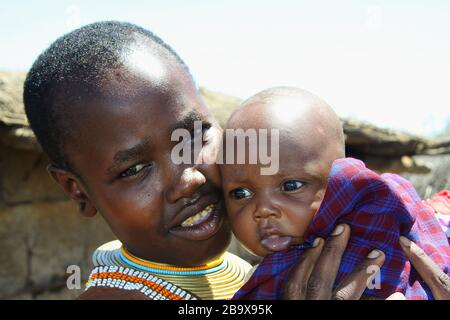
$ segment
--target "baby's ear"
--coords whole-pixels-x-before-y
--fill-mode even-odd
[[[47,166],[47,170],[52,178],[62,189],[68,196],[78,204],[80,211],[84,216],[89,217],[93,217],[97,213],[97,209],[91,203],[87,194],[84,190],[78,178],[72,173],[66,170],[59,168],[52,164]]]
[[[326,192],[326,186],[317,191],[311,204],[310,208],[314,215],[318,211],[321,205]]]

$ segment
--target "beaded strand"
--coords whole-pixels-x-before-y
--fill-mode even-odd
[[[115,266],[98,266],[93,269],[86,285],[86,290],[91,287],[109,287],[127,290],[137,290],[154,300],[198,300],[195,296],[188,292],[178,287],[173,284],[148,273],[132,269]]]

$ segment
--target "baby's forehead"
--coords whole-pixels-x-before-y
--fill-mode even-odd
[[[311,125],[320,120],[320,114],[322,111],[319,102],[313,97],[302,95],[274,94],[268,94],[264,95],[257,95],[247,100],[234,112],[227,123],[227,127],[233,128],[238,127],[270,128],[287,129],[294,129],[300,126]]]

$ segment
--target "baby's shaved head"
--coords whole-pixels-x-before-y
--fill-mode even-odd
[[[345,157],[345,145],[342,124],[334,110],[323,100],[310,92],[294,87],[274,87],[260,92],[246,100],[231,116],[226,127],[232,129],[240,128],[244,129],[255,128],[272,128],[280,130],[280,143],[283,143],[284,136],[300,145],[312,156],[316,156],[326,154],[335,159]]]

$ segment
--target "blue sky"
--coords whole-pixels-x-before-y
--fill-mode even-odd
[[[0,5],[0,70],[27,70],[40,52],[59,36],[79,26],[101,20],[119,20],[132,22],[147,28],[159,35],[177,51],[190,67],[199,84],[215,90],[245,98],[265,88],[280,85],[292,85],[306,89],[320,96],[330,103],[340,115],[368,120],[383,127],[389,127],[427,135],[441,130],[450,118],[450,1],[351,0],[269,1],[169,1],[56,1],[43,0],[39,1],[3,1]]]

